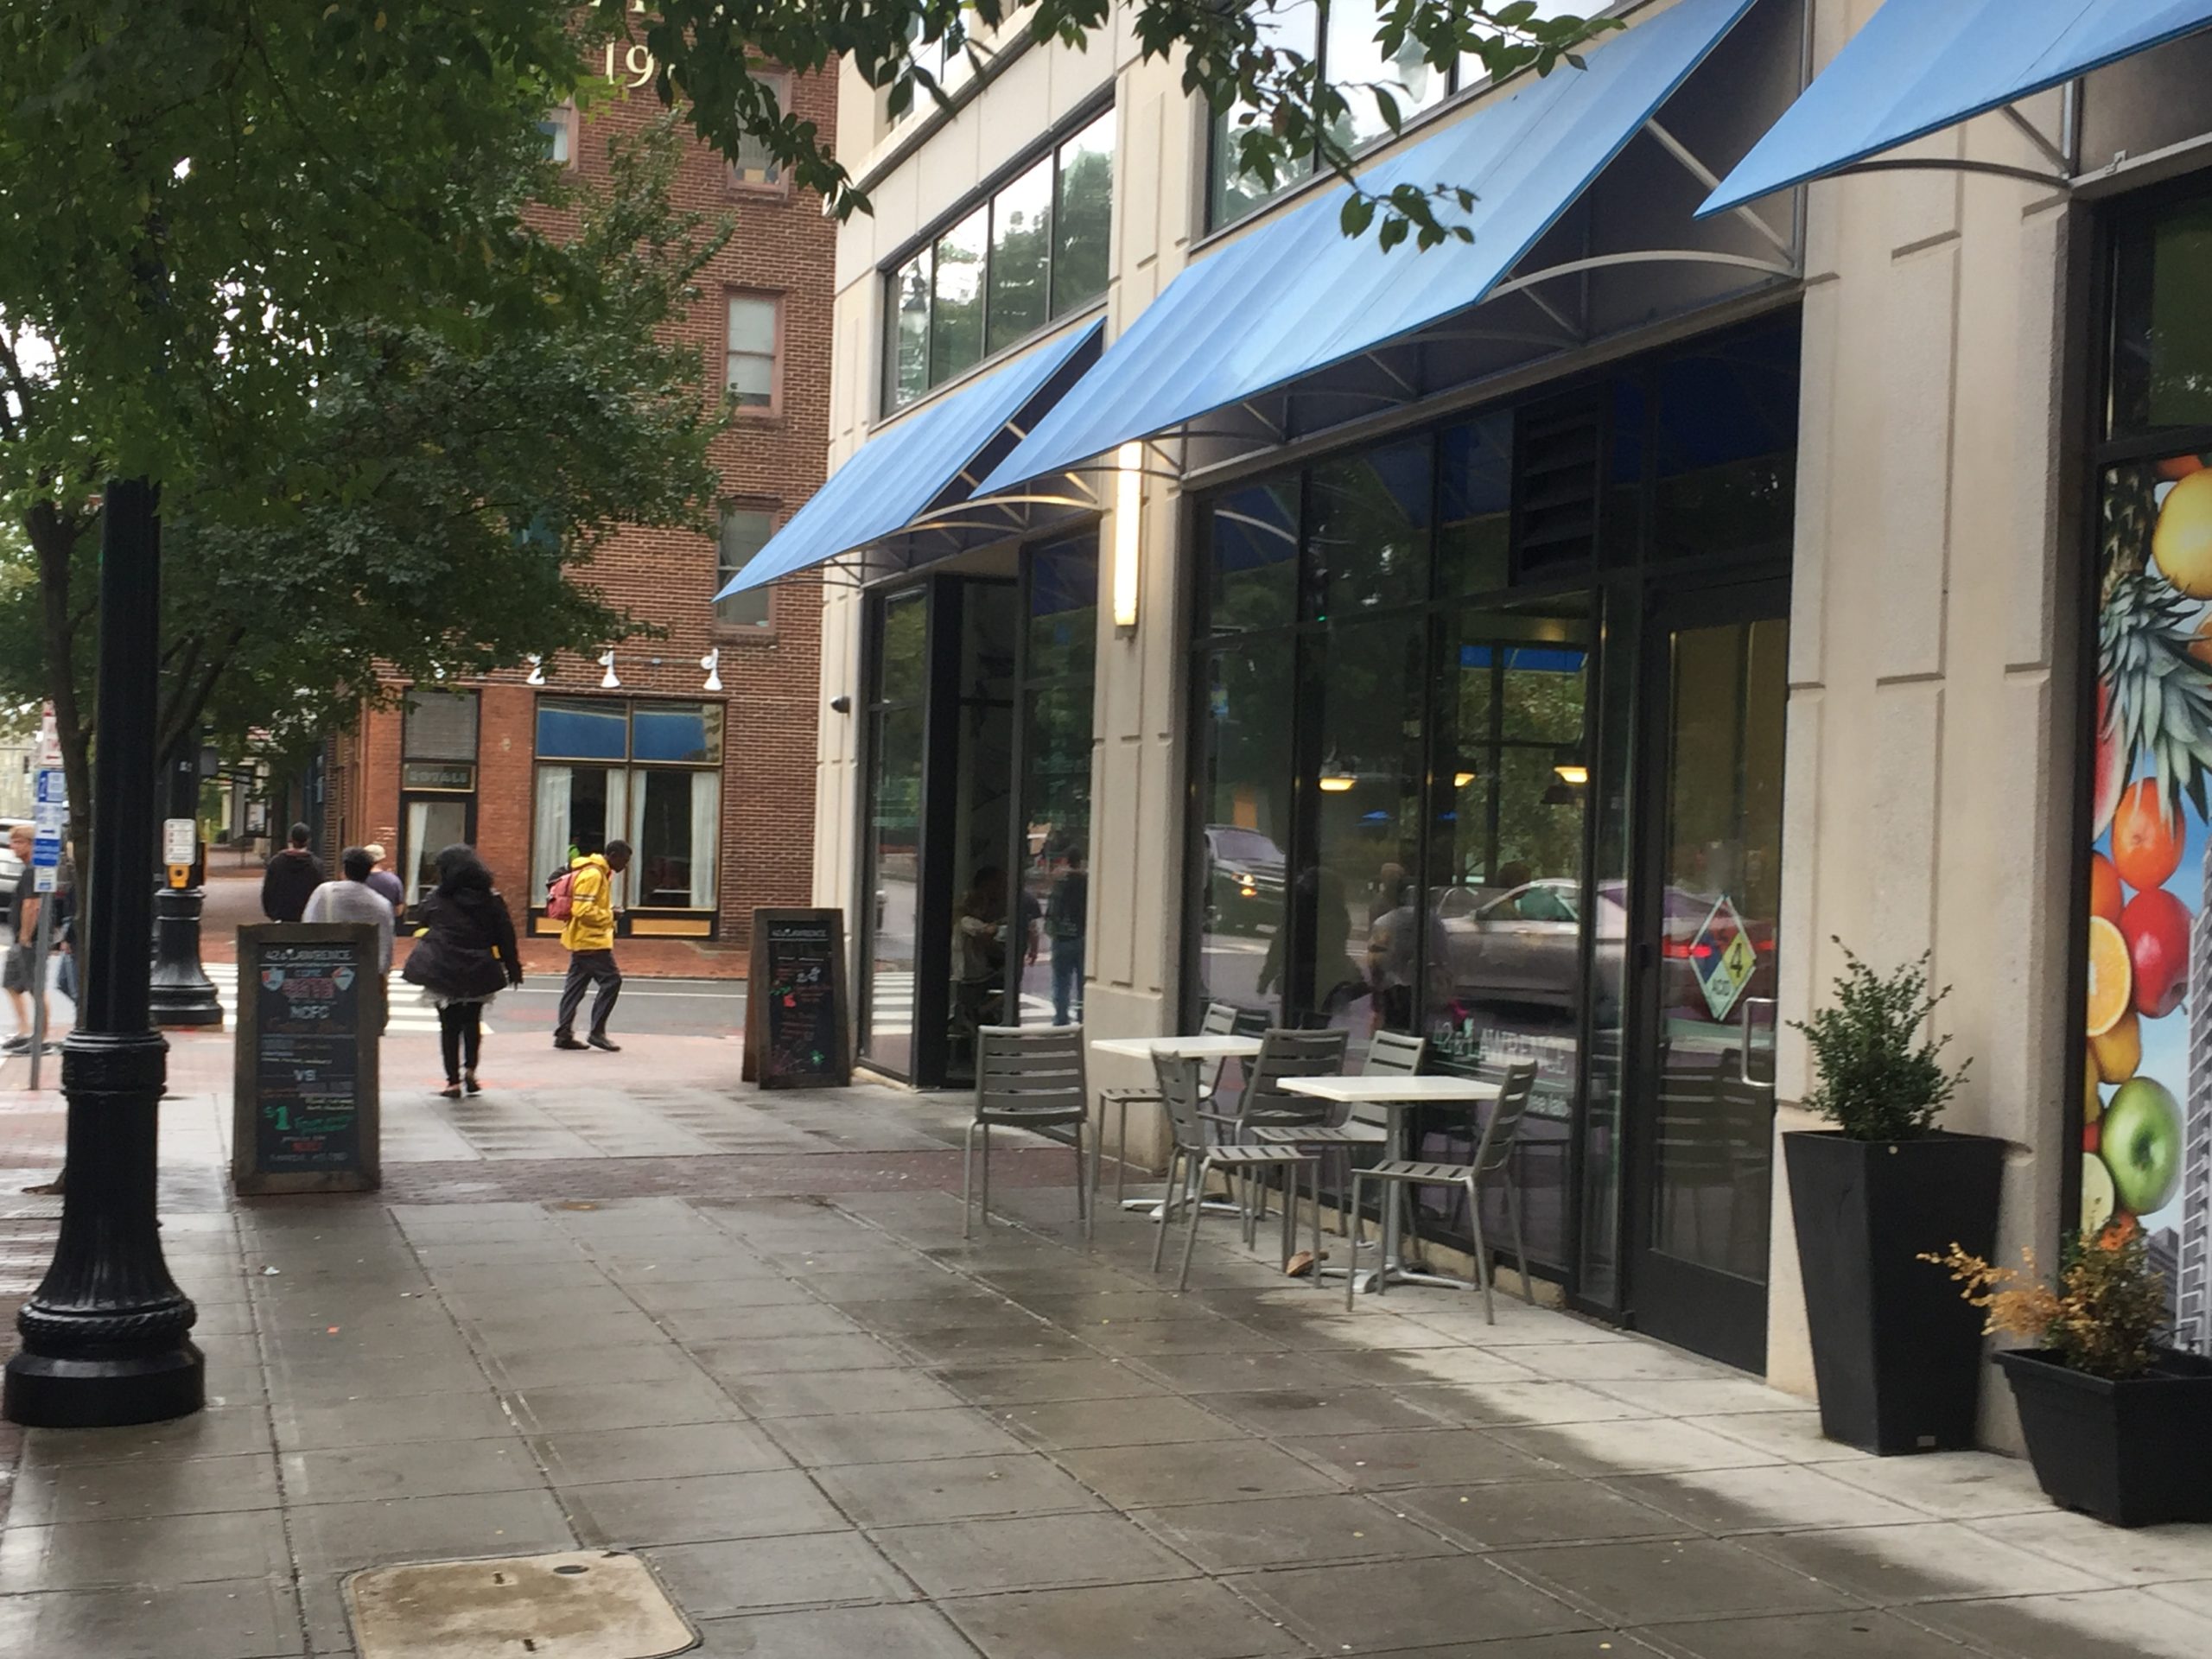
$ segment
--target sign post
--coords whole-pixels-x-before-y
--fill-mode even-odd
[[[46,974],[52,945],[51,896],[57,889],[61,843],[67,820],[66,778],[60,767],[59,747],[49,704],[42,726],[35,777],[34,841],[31,875],[40,901],[38,919],[29,952],[33,1008],[29,1087],[35,1091],[41,1087],[42,1055],[46,1046],[48,1019]]]
[[[380,1186],[378,1041],[384,1025],[385,989],[378,968],[377,929],[370,924],[257,924],[238,929],[238,997],[234,1081],[232,1184],[239,1195],[370,1191]]]
[[[841,910],[764,908],[753,911],[742,1077],[765,1089],[844,1086],[851,1078],[851,1033]]]

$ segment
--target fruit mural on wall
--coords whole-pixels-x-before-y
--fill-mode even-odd
[[[2208,820],[2212,820],[2212,471],[2199,456],[2109,468],[2102,482],[2087,953],[2087,1039],[2082,1114],[2081,1226],[2095,1232],[2120,1216],[2139,1220],[2167,1280],[2181,1343],[2212,1348],[2212,918],[2208,920]]]

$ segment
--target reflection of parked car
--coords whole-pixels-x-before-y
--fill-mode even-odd
[[[1439,899],[1436,915],[1446,938],[1456,997],[1471,1002],[1571,1008],[1576,1004],[1582,898],[1579,881],[1549,877],[1492,896],[1468,887],[1447,889]],[[1715,896],[1668,887],[1660,947],[1662,1008],[1711,1018],[1697,967],[1700,955],[1713,947],[1700,936],[1717,902]],[[1601,1025],[1618,1018],[1609,1000],[1617,994],[1629,925],[1623,883],[1601,885],[1592,920],[1596,975],[1607,1005],[1596,1010]],[[1746,919],[1745,926],[1758,960],[1744,995],[1771,995],[1774,974],[1771,926]]]
[[[1207,845],[1207,914],[1210,927],[1226,931],[1251,931],[1262,925],[1280,925],[1282,915],[1286,862],[1282,851],[1268,838],[1257,831],[1231,825],[1208,825],[1205,831]]]

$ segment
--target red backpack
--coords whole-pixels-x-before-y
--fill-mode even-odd
[[[556,876],[549,884],[545,913],[549,919],[564,923],[570,918],[573,912],[573,892],[576,872],[572,868]]]

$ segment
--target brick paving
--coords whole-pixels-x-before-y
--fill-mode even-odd
[[[200,1304],[212,1405],[181,1423],[89,1434],[29,1431],[0,1543],[0,1652],[13,1659],[274,1659],[351,1654],[343,1576],[371,1563],[587,1548],[632,1549],[647,1558],[716,1659],[1109,1659],[1476,1654],[1497,1659],[1640,1655],[1688,1659],[2027,1659],[2202,1655],[2212,1608],[2212,1527],[2119,1534],[2049,1508],[2022,1464],[1977,1453],[1878,1460],[1822,1441],[1806,1403],[1689,1356],[1553,1311],[1425,1289],[1344,1312],[1341,1296],[1285,1279],[1210,1219],[1188,1295],[1149,1272],[1153,1224],[1109,1206],[1088,1243],[1075,1226],[1064,1149],[1003,1147],[994,1171],[997,1224],[963,1240],[956,1195],[958,1103],[872,1089],[774,1097],[727,1084],[724,1046],[671,1046],[632,1090],[535,1084],[464,1111],[409,1096],[387,1103],[389,1191],[370,1198],[234,1203],[223,1197],[213,1043],[179,1044],[163,1192],[171,1265]],[[0,1144],[35,1154],[41,1103],[0,1095]],[[52,1201],[7,1197],[8,1240],[34,1240]]]

